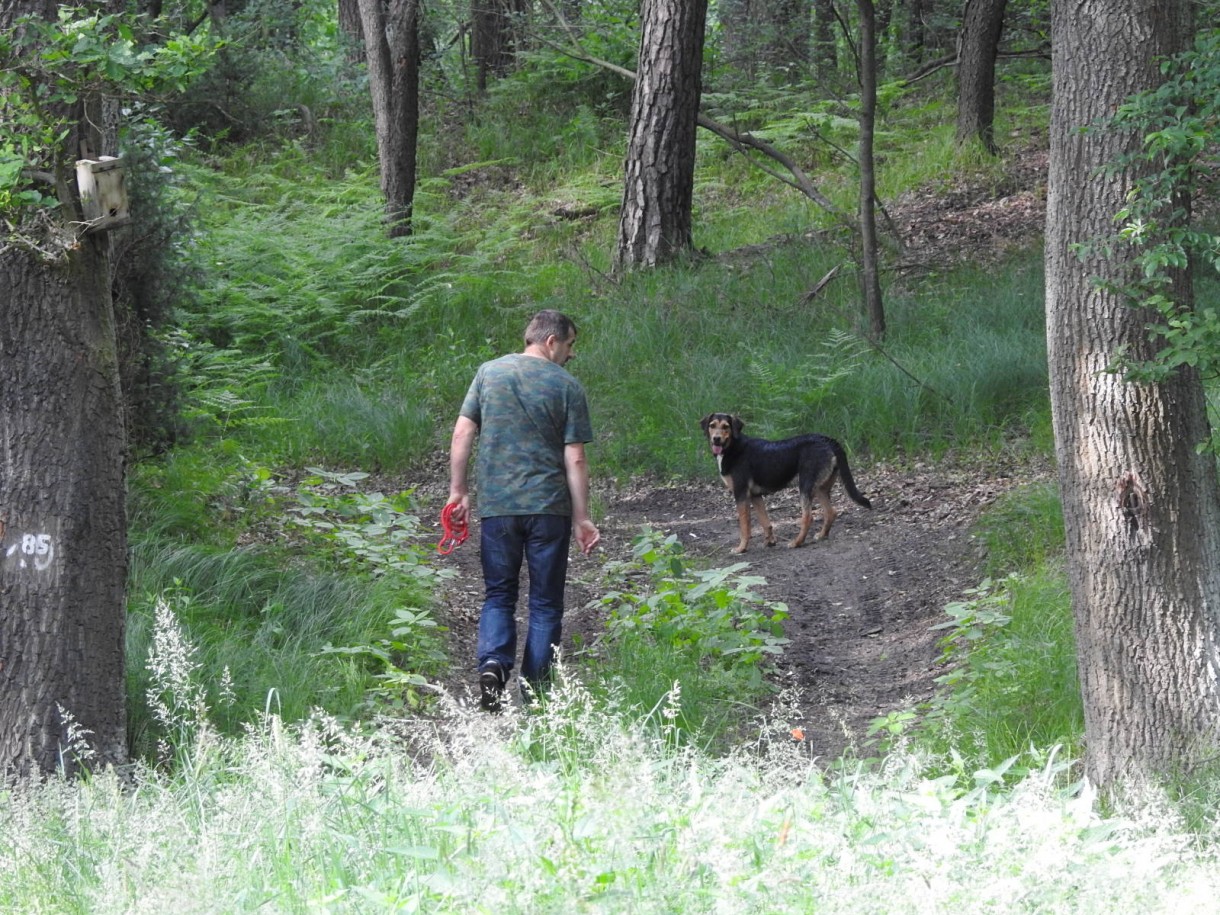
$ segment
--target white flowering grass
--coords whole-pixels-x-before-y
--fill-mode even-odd
[[[1207,842],[1187,833],[1167,808],[1144,802],[1103,818],[1089,793],[1064,794],[1046,772],[998,789],[984,778],[925,779],[914,759],[895,753],[879,767],[830,775],[782,725],[764,730],[756,747],[725,758],[710,758],[672,739],[666,722],[681,694],[673,691],[642,724],[594,704],[578,684],[559,685],[540,710],[492,717],[452,700],[435,720],[409,726],[394,722],[362,735],[321,717],[291,729],[272,717],[238,741],[195,740],[172,776],[148,767],[74,782],[56,779],[0,795],[0,910],[30,912],[428,912],[477,913],[668,912],[1087,913],[1212,912],[1220,889],[1220,868]]]

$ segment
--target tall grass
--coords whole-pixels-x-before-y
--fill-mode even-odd
[[[945,608],[945,621],[937,626],[943,634],[941,660],[946,670],[917,730],[918,743],[943,758],[956,757],[978,766],[994,766],[1007,759],[1019,758],[1024,766],[1036,761],[1048,747],[1058,746],[1071,756],[1081,751],[1085,724],[1076,663],[1072,608],[1063,558],[1064,538],[1062,514],[1056,489],[1052,483],[1035,483],[1010,492],[986,511],[974,531],[985,547],[990,578]]]
[[[457,913],[682,912],[1091,913],[1212,912],[1220,883],[1215,847],[1191,835],[1162,798],[1123,803],[1101,820],[1088,790],[1058,788],[1054,761],[1022,778],[992,770],[925,778],[918,759],[896,753],[878,770],[847,766],[830,775],[793,740],[784,721],[759,722],[754,739],[730,755],[713,757],[672,742],[665,725],[681,698],[657,696],[654,723],[600,708],[575,682],[565,682],[542,711],[493,719],[456,706],[427,724],[358,733],[320,715],[291,728],[275,717],[262,718],[240,739],[197,730],[172,774],[137,765],[122,778],[112,773],[0,793],[0,909],[87,913],[378,911]]]

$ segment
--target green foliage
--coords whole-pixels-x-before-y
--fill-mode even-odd
[[[424,706],[427,696],[428,679],[424,676],[424,672],[434,675],[443,668],[448,659],[443,649],[442,634],[447,630],[438,624],[427,610],[416,608],[399,608],[390,623],[390,636],[365,645],[336,647],[328,645],[321,649],[321,655],[340,655],[372,661],[378,669],[376,687],[370,691],[373,696],[382,700],[388,710],[397,712],[418,711]]]
[[[958,766],[993,766],[1005,760],[1021,760],[1018,772],[1045,764],[1041,754],[1058,745],[1072,758],[1079,752],[1083,731],[1083,710],[1078,684],[1070,593],[1063,564],[1064,527],[1055,483],[1030,484],[1006,495],[984,513],[974,531],[987,550],[986,566],[992,576],[943,609],[947,619],[932,628],[942,632],[940,664],[946,671],[937,678],[938,692],[915,719],[910,708],[874,722],[869,732],[891,743],[908,738],[935,754],[939,765],[947,760]]]
[[[944,608],[949,619],[933,628],[943,630],[941,663],[950,669],[936,679],[940,687],[925,716],[923,740],[941,753],[961,755],[969,765],[993,765],[1001,760],[1033,753],[1038,766],[1037,752],[1059,745],[1075,756],[1083,729],[1083,712],[1077,675],[1069,591],[1063,571],[1049,566],[1029,574],[1013,574],[1000,581],[987,580],[966,592],[966,598]]]
[[[1117,367],[1134,380],[1156,381],[1187,365],[1208,378],[1220,376],[1220,319],[1214,306],[1202,303],[1189,307],[1177,298],[1174,276],[1193,267],[1214,275],[1220,271],[1220,236],[1199,226],[1191,217],[1189,205],[1212,174],[1210,155],[1218,136],[1217,125],[1220,121],[1220,28],[1199,32],[1193,49],[1161,63],[1165,80],[1157,88],[1135,96],[1122,106],[1106,129],[1137,132],[1143,136],[1140,149],[1119,157],[1109,168],[1114,173],[1136,173],[1126,206],[1114,217],[1119,225],[1116,236],[1081,247],[1080,252],[1122,253],[1134,263],[1126,280],[1110,287],[1160,317],[1147,327],[1161,342],[1161,350],[1151,359],[1140,358],[1128,351],[1121,352]]]
[[[369,695],[385,696],[397,688],[393,701],[419,701],[416,676],[435,676],[439,663],[438,630],[425,611],[440,575],[423,564],[432,539],[423,533],[406,496],[394,499],[357,489],[366,475],[319,472],[294,486],[281,481],[264,466],[248,461],[227,439],[220,448],[178,449],[161,462],[140,464],[133,476],[130,594],[128,643],[131,744],[135,752],[152,756],[165,731],[144,698],[150,683],[144,662],[155,634],[158,602],[170,601],[186,639],[196,646],[197,678],[207,688],[212,722],[227,733],[239,728],[252,709],[270,706],[287,719],[300,719],[317,707],[344,716],[366,713]],[[218,703],[215,691],[226,680],[235,702]]]
[[[684,734],[715,740],[727,722],[720,705],[725,695],[737,702],[749,702],[769,690],[764,677],[769,660],[780,654],[787,643],[782,624],[789,614],[784,603],[763,601],[754,590],[765,580],[744,573],[749,564],[739,563],[723,569],[697,570],[686,561],[676,538],[645,530],[634,542],[632,561],[609,567],[610,587],[600,600],[609,609],[607,663],[597,665],[605,678],[630,695],[655,695],[654,690],[680,683],[684,699],[672,723]]]
[[[1005,576],[1012,572],[1026,571],[1046,566],[1057,567],[1065,546],[1065,532],[1057,481],[1026,485],[1003,496],[987,509],[976,525],[975,533],[985,546],[987,567],[991,576]]]
[[[208,27],[224,36],[224,46],[204,75],[174,102],[171,123],[180,134],[195,134],[211,149],[237,155],[264,154],[267,150],[288,147],[308,154],[326,174],[340,176],[351,168],[363,168],[376,159],[375,134],[372,128],[366,77],[349,59],[350,41],[338,31],[335,4],[312,0],[287,4],[273,0],[249,0],[229,9],[223,19],[211,18]]]
[[[97,14],[80,7],[59,7],[54,21],[35,16],[20,17],[11,32],[0,38],[0,218],[19,219],[21,208],[55,203],[57,198],[24,186],[27,170],[44,170],[61,183],[78,150],[65,150],[62,145],[79,115],[71,112],[85,98],[100,96],[125,98],[183,89],[200,72],[215,49],[210,40],[203,36],[175,35],[154,42],[137,31],[140,21],[120,14]]]
[[[791,364],[783,361],[774,354],[768,360],[750,360],[749,369],[757,395],[754,409],[766,420],[757,433],[765,437],[779,437],[794,429],[801,428],[808,416],[817,415],[840,383],[848,383],[856,377],[869,352],[868,344],[853,334],[840,330],[830,330],[824,342],[808,355],[803,351],[795,355],[797,361]]]
[[[411,490],[388,496],[380,492],[365,492],[355,488],[369,476],[362,472],[333,472],[311,467],[309,476],[298,485],[295,504],[288,505],[289,521],[327,544],[333,561],[340,566],[353,565],[375,576],[391,575],[407,578],[420,585],[435,585],[443,575],[427,566],[424,560],[426,549],[419,543],[421,527]]]

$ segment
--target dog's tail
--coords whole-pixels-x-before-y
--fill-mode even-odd
[[[850,470],[845,451],[839,442],[832,440],[840,478],[847,493],[852,500],[863,507],[871,509],[872,505],[869,499],[864,496],[857,488]]]

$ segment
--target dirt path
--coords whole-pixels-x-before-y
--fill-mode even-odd
[[[835,503],[841,514],[829,539],[794,550],[782,545],[794,534],[800,509],[794,489],[769,498],[781,546],[765,548],[756,534],[743,558],[729,552],[736,543],[736,517],[731,498],[710,467],[708,482],[671,487],[643,487],[629,493],[601,494],[603,543],[593,560],[574,558],[567,597],[565,644],[577,633],[586,645],[604,631],[604,611],[596,605],[603,562],[630,558],[632,539],[646,526],[678,537],[688,555],[713,568],[745,560],[767,583],[761,593],[790,607],[784,634],[790,639],[774,676],[778,686],[797,689],[800,726],[813,751],[824,758],[836,758],[846,747],[863,744],[870,721],[932,695],[937,674],[937,634],[928,627],[944,619],[941,608],[980,580],[981,552],[969,529],[981,510],[1003,492],[1030,477],[1012,468],[957,469],[939,464],[900,469],[883,466],[859,468],[857,485],[874,503],[871,512],[853,504],[836,488]],[[474,677],[470,671],[481,593],[476,530],[470,541],[446,559],[460,574],[443,592],[442,622],[450,628],[452,656],[460,662],[447,685],[456,696],[468,695]]]
[[[749,560],[751,573],[766,578],[765,597],[787,603],[791,614],[785,630],[790,642],[778,664],[777,683],[800,692],[799,718],[795,720],[818,755],[833,758],[849,745],[862,743],[871,720],[930,696],[935,686],[938,635],[928,628],[944,619],[941,608],[979,582],[982,556],[969,530],[981,511],[1007,489],[1048,473],[1049,469],[998,465],[964,468],[941,462],[902,467],[853,467],[859,488],[874,503],[871,511],[858,507],[837,489],[834,503],[841,513],[829,540],[796,549],[763,547],[757,534],[744,558],[730,553],[737,540],[735,509],[710,460],[706,480],[679,487],[638,487],[628,492],[598,493],[605,510],[598,560],[629,559],[632,540],[644,526],[678,536],[687,553],[714,567]],[[886,208],[903,241],[902,273],[945,268],[964,259],[981,264],[1027,245],[1043,231],[1046,151],[1037,138],[1012,138],[1003,181],[986,179],[906,194]],[[450,627],[452,658],[471,657],[482,590],[477,547],[473,541],[448,558],[461,574],[443,595],[445,624]],[[597,605],[601,563],[576,559],[570,577],[565,643],[577,632],[586,645],[605,628]],[[794,489],[768,499],[781,544],[794,535],[799,509]],[[447,683],[453,695],[465,695],[473,678],[468,668],[455,670]],[[437,512],[445,496],[435,498]]]

